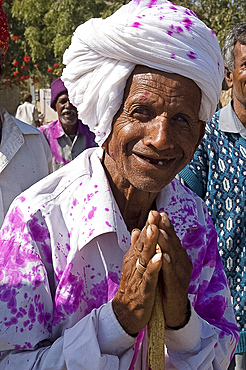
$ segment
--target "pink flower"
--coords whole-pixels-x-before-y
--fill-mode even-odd
[[[12,75],[17,76],[19,73],[19,71],[16,71],[12,73],[14,74]]]
[[[58,63],[56,63],[55,62],[54,67],[58,67]]]
[[[52,72],[52,68],[48,68],[47,72],[48,70],[48,72]]]
[[[18,61],[14,61],[12,64],[15,66],[19,65],[18,64]]]
[[[13,40],[15,41],[20,39],[19,38],[18,36],[13,36]]]

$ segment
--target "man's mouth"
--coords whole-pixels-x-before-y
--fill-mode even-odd
[[[171,162],[174,159],[157,159],[143,156],[143,155],[138,154],[134,153],[136,155],[145,161],[153,165],[162,166],[163,166]]]
[[[72,111],[65,111],[64,110],[63,115],[70,115],[75,113]]]

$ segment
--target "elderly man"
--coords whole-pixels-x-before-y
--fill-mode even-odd
[[[96,139],[94,135],[78,118],[77,109],[70,103],[67,90],[62,80],[59,78],[51,83],[51,107],[58,113],[58,120],[49,123],[40,127],[39,129],[44,135],[51,149],[53,170],[54,171],[62,167],[78,156],[81,152],[87,148],[96,146],[94,139]]]
[[[218,246],[224,265],[233,299],[234,310],[238,326],[240,330],[240,338],[235,357],[229,369],[241,370],[246,369],[246,334],[245,327],[246,323],[245,310],[246,301],[245,286],[245,268],[246,260],[245,247],[246,231],[245,227],[246,221],[245,207],[246,201],[246,195],[245,191],[246,183],[246,93],[245,89],[246,75],[245,65],[246,55],[246,23],[235,24],[225,39],[222,51],[225,65],[225,79],[229,88],[232,88],[233,99],[222,109],[216,113],[206,127],[206,133],[192,161],[180,174],[189,187],[205,200],[214,223],[218,236]]]
[[[50,149],[44,137],[36,128],[25,123],[11,116],[4,108],[0,107],[0,225],[1,225],[11,203],[16,196],[38,181],[52,172],[52,158]],[[9,33],[6,16],[2,9],[0,0],[0,79],[2,74],[2,68],[6,51],[8,47]]]
[[[225,273],[217,249],[215,228],[201,199],[173,178],[191,159],[204,133],[205,122],[211,118],[219,99],[223,73],[223,63],[218,42],[215,35],[190,11],[164,0],[151,2],[134,0],[106,19],[92,19],[78,28],[64,57],[66,67],[63,78],[73,104],[77,105],[81,117],[95,133],[97,141],[101,147],[88,149],[66,166],[21,195],[14,203],[1,230],[0,243],[1,290],[0,307],[3,319],[0,324],[0,368],[79,369],[164,369],[164,362],[167,369],[226,369],[237,344],[238,334]]]

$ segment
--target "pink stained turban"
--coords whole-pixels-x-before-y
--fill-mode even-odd
[[[176,73],[191,79],[198,85],[202,92],[202,97],[199,118],[204,121],[210,120],[215,111],[220,95],[224,73],[224,66],[219,44],[214,32],[210,29],[190,10],[172,3],[166,0],[133,0],[105,19],[93,18],[78,27],[73,35],[71,44],[64,54],[63,61],[66,66],[63,72],[62,79],[68,90],[69,98],[72,104],[77,107],[79,115],[84,124],[88,125],[91,131],[95,133],[97,143],[101,146],[111,132],[112,120],[122,103],[126,81],[137,64],[146,66],[170,73]]]

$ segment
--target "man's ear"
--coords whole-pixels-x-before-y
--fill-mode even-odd
[[[232,88],[233,86],[233,73],[229,71],[228,67],[225,66],[225,79],[228,86],[228,88]]]
[[[200,134],[194,150],[192,157],[193,157],[193,156],[197,149],[205,133],[205,129],[206,123],[205,121],[200,120],[199,119],[198,124],[200,124]]]

